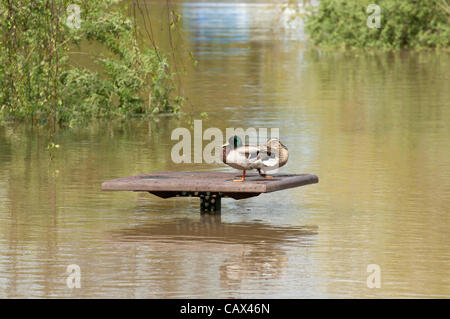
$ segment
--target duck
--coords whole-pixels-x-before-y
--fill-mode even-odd
[[[258,171],[259,175],[265,178],[274,178],[266,174],[266,172],[283,166],[287,163],[289,156],[288,148],[277,138],[270,138],[265,145],[260,145],[256,146],[250,145],[244,145],[240,137],[234,135],[229,138],[227,143],[222,146],[222,161],[229,166],[243,171],[242,178],[237,180],[233,180],[233,182],[244,182],[246,171],[254,169]]]

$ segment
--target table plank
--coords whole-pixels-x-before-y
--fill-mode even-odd
[[[311,184],[318,183],[318,176],[311,174],[275,174],[273,178],[266,178],[262,177],[256,173],[248,173],[245,181],[240,183],[231,181],[242,176],[238,173],[228,172],[216,172],[194,171],[190,172],[182,171],[179,172],[157,172],[149,174],[144,174],[105,181],[102,185],[102,190],[107,191],[120,191],[173,192],[183,191],[196,192],[248,193],[267,193]]]

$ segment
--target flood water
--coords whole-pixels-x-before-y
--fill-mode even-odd
[[[193,52],[199,62],[182,77],[183,89],[191,101],[182,108],[186,112],[194,111],[194,116],[162,117],[152,121],[136,120],[125,122],[95,123],[89,127],[58,131],[56,141],[60,146],[52,163],[46,150],[48,141],[46,131],[23,126],[0,128],[0,298],[27,297],[212,298],[450,297],[450,89],[449,85],[450,55],[443,52],[350,52],[320,51],[305,44],[303,34],[292,36],[292,31],[275,32],[270,8],[263,4],[222,3],[218,4],[180,2],[175,5],[183,17],[183,33],[173,37]],[[289,148],[291,158],[281,173],[315,173],[320,183],[241,200],[223,199],[221,215],[200,215],[198,200],[185,198],[161,199],[149,194],[128,192],[101,192],[100,187],[103,180],[165,170],[232,170],[222,164],[174,164],[171,159],[171,131],[178,127],[192,128],[192,119],[201,119],[200,112],[208,112],[202,127],[279,128],[281,141]],[[68,289],[66,266],[77,263],[81,270],[81,288]],[[367,288],[369,264],[378,264],[381,271],[381,288]],[[165,7],[149,4],[155,22]],[[163,28],[162,21],[153,28]]]

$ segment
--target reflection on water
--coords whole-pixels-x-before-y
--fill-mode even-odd
[[[239,201],[223,199],[221,216],[200,215],[198,199],[179,198],[163,199],[144,193],[100,192],[101,182],[108,179],[163,170],[231,170],[226,166],[205,164],[176,165],[170,160],[171,130],[177,127],[193,128],[186,117],[159,118],[154,121],[100,122],[85,128],[59,131],[55,139],[61,146],[53,163],[47,159],[47,132],[25,126],[0,128],[0,297],[282,297],[448,297],[450,293],[449,209],[450,205],[450,127],[449,54],[442,52],[337,52],[314,50],[273,30],[274,20],[265,5],[218,4],[223,15],[210,4],[176,4],[185,17],[182,35],[186,46],[196,54],[199,64],[182,77],[183,86],[197,113],[208,112],[202,128],[215,127],[278,127],[284,144],[289,147],[290,160],[280,173],[316,173],[320,178],[319,184],[267,194]],[[78,263],[82,273],[82,289],[71,290],[66,287],[66,266]],[[382,286],[379,290],[366,288],[368,264],[379,264],[382,274]],[[162,8],[151,10],[153,20],[160,20]],[[167,41],[167,30],[161,22],[161,35]]]
[[[309,237],[317,234],[316,227],[292,227],[270,226],[259,223],[221,223],[221,214],[203,214],[198,222],[188,218],[180,219],[175,218],[162,223],[145,225],[128,229],[122,229],[113,233],[113,238],[123,241],[156,241],[160,242],[187,241],[197,241],[214,243],[251,245],[264,244],[271,244],[284,243],[290,240],[295,240],[297,245],[301,242],[308,243]]]
[[[182,7],[182,16],[184,17],[185,25],[193,36],[188,39],[195,43],[203,43],[213,41],[218,44],[241,43],[247,43],[250,39],[249,28],[250,24],[249,22],[250,16],[249,7],[243,4],[228,4],[224,3],[220,4],[214,3],[185,3]]]
[[[134,227],[111,232],[112,242],[120,247],[139,246],[140,251],[163,250],[169,255],[173,254],[183,256],[178,262],[182,263],[188,260],[194,265],[192,271],[206,271],[201,269],[207,265],[206,259],[215,259],[214,264],[218,264],[220,287],[231,296],[239,296],[232,292],[238,287],[252,281],[266,279],[279,279],[286,274],[286,270],[289,266],[289,259],[287,253],[289,245],[302,249],[303,263],[308,263],[308,248],[318,234],[316,226],[285,227],[269,225],[258,222],[242,223],[238,222],[230,223],[221,223],[221,215],[202,214],[197,221],[190,218],[174,218],[158,224],[151,223]],[[261,294],[267,284],[262,283],[253,287],[253,290],[261,289]],[[208,296],[218,295],[213,286]],[[170,271],[173,266],[168,263],[166,271]],[[176,275],[176,271],[172,271],[172,275]]]

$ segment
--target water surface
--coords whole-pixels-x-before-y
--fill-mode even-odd
[[[189,73],[182,77],[183,89],[190,99],[183,111],[195,110],[194,117],[166,117],[151,121],[132,120],[126,123],[97,123],[87,128],[59,131],[55,139],[61,146],[51,164],[46,148],[48,141],[46,131],[21,126],[0,129],[0,297],[65,297],[166,298],[189,297],[209,298],[412,297],[450,297],[450,219],[450,125],[449,54],[440,52],[338,52],[318,50],[305,45],[303,34],[274,32],[275,18],[266,4],[180,2],[176,6],[184,17],[182,34],[174,34],[174,41],[181,41],[200,60],[197,67],[190,66],[187,58],[178,57],[179,68],[185,63]],[[203,164],[174,164],[170,158],[172,128],[189,126],[200,112],[208,112],[208,118],[203,120],[203,128],[252,127],[279,128],[282,141],[289,147],[290,160],[281,173],[313,173],[319,176],[321,183],[237,201],[224,198],[220,216],[200,215],[198,200],[182,198],[164,200],[145,193],[100,192],[101,182],[108,179],[163,170],[231,170],[223,165]],[[369,289],[366,284],[368,264],[381,266],[382,288]],[[71,264],[79,264],[82,277],[80,289],[68,289],[66,267]],[[153,21],[158,21],[165,7],[149,4]],[[168,35],[163,22],[155,23],[162,38]]]

